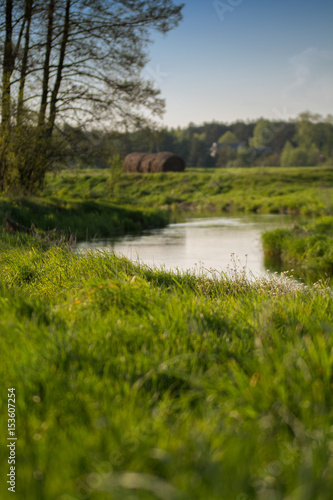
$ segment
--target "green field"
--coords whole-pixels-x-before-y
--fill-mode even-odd
[[[0,231],[0,335],[2,392],[1,397],[1,468],[3,472],[0,499],[12,498],[4,479],[9,472],[7,389],[16,389],[16,498],[31,500],[120,500],[204,500],[330,500],[333,486],[333,310],[332,291],[324,280],[306,285],[279,275],[250,282],[241,270],[210,279],[202,275],[170,273],[139,266],[109,253],[76,254],[66,242],[51,241],[41,233],[39,238],[21,234],[13,235]],[[66,172],[51,178],[43,193],[36,198],[3,197],[0,202],[2,215],[45,230],[54,227],[68,235],[76,225],[78,237],[85,238],[85,230],[108,235],[165,224],[168,220],[193,214],[220,214],[222,210],[295,213],[306,215],[292,231],[269,232],[264,238],[265,253],[281,262],[288,256],[290,266],[302,256],[302,267],[312,283],[317,273],[330,273],[332,249],[332,168],[225,170],[144,176],[119,174],[113,187],[106,171]]]
[[[68,236],[71,232],[79,239],[98,237],[107,237],[135,232],[154,227],[162,227],[169,222],[193,215],[218,215],[222,213],[286,213],[311,217],[333,214],[333,168],[326,167],[287,168],[219,169],[214,170],[202,169],[194,169],[180,173],[165,173],[152,175],[112,173],[106,170],[64,171],[57,174],[49,174],[45,188],[39,195],[34,197],[4,196],[0,199],[0,218],[9,217],[29,227],[32,223],[40,229],[45,230],[56,228]]]
[[[190,169],[180,173],[142,174],[118,174],[113,189],[110,184],[110,173],[102,170],[93,171],[63,172],[55,177],[50,176],[43,196],[70,199],[112,199],[117,202],[129,204],[137,207],[141,205],[160,208],[172,213],[201,213],[240,212],[285,213],[299,214],[307,216],[333,214],[333,168],[329,167],[292,168],[210,169]]]
[[[2,235],[0,273],[2,407],[1,416],[2,439],[6,442],[7,420],[7,388],[16,388],[17,471],[16,494],[19,499],[171,499],[330,499],[333,486],[332,429],[333,304],[331,290],[321,286],[307,288],[279,277],[250,284],[241,273],[231,278],[209,280],[202,276],[178,275],[137,267],[127,261],[108,254],[75,255],[66,247],[43,243],[27,237],[23,240]],[[7,473],[8,448],[1,446],[1,470]],[[3,477],[1,498],[11,498],[5,487]]]

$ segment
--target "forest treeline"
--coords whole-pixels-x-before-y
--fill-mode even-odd
[[[61,132],[66,138],[66,147],[62,149],[62,156],[58,158],[58,165],[73,167],[107,167],[114,156],[122,158],[127,154],[135,151],[144,152],[170,151],[184,158],[187,166],[192,167],[211,168],[264,166],[313,166],[322,164],[333,165],[333,117],[330,115],[325,118],[305,111],[292,121],[271,121],[263,118],[252,122],[244,122],[240,121],[230,124],[215,122],[198,125],[191,124],[184,128],[165,128],[156,130],[150,127],[142,127],[135,131],[122,133],[113,131],[90,130],[86,131],[66,125]]]

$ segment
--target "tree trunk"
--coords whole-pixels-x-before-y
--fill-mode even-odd
[[[47,135],[49,138],[52,134],[55,122],[56,114],[57,99],[61,83],[67,45],[69,33],[70,19],[71,0],[67,0],[66,3],[65,17],[64,20],[63,33],[59,57],[56,80],[54,86],[51,96],[50,105],[50,110],[47,128]]]
[[[27,73],[28,61],[29,48],[30,42],[30,30],[33,8],[33,0],[26,0],[25,9],[25,19],[26,25],[25,40],[25,44],[23,54],[21,71],[20,78],[20,83],[18,99],[17,112],[17,125],[20,127],[22,123],[23,108],[24,98],[24,91]]]
[[[2,92],[1,107],[1,124],[0,131],[1,129],[0,170],[0,192],[5,189],[8,165],[7,156],[7,151],[10,134],[10,118],[11,96],[10,80],[13,69],[13,47],[12,43],[13,27],[12,21],[13,7],[13,0],[6,0],[6,7],[5,30],[6,30],[3,60]]]
[[[50,59],[52,47],[53,26],[54,18],[55,4],[55,0],[50,0],[48,8],[48,24],[46,44],[45,57],[43,69],[43,77],[42,90],[41,101],[38,120],[38,128],[44,128],[45,124],[45,120],[48,94],[50,71]]]
[[[2,94],[2,103],[1,116],[2,114],[1,125],[2,131],[9,129],[10,121],[10,105],[11,101],[10,80],[13,71],[14,59],[13,43],[12,39],[13,31],[12,19],[13,9],[13,0],[6,0],[6,10],[5,31],[6,29],[5,40],[3,62]]]

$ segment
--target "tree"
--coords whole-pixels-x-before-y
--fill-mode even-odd
[[[206,139],[204,132],[203,134],[194,133],[191,143],[189,154],[188,161],[189,166],[196,167],[205,167],[207,162],[208,154],[208,150],[205,139]]]
[[[296,125],[296,134],[295,138],[299,146],[306,150],[311,147],[311,146],[315,141],[315,131],[316,125],[314,124],[320,120],[320,115],[309,113],[311,112],[304,112],[299,115]]]
[[[8,145],[10,138],[11,102],[11,81],[15,68],[15,63],[20,46],[25,23],[25,17],[16,19],[16,11],[13,0],[7,0],[0,3],[0,13],[4,20],[4,24],[0,25],[3,40],[2,49],[3,54],[2,61],[2,77],[1,108],[1,119],[0,132],[1,136],[0,149],[0,192],[5,188],[5,179],[8,175]]]
[[[235,123],[230,125],[230,130],[236,135],[239,140],[239,142],[247,143],[249,138],[253,135],[253,131],[256,124],[254,123],[249,123],[237,122]]]
[[[264,119],[260,118],[257,123],[254,129],[253,136],[249,141],[250,146],[256,148],[266,147],[270,145],[274,137],[274,128],[269,120]]]
[[[316,165],[319,160],[319,152],[315,145],[313,144],[306,149],[302,147],[293,147],[289,141],[287,141],[281,155],[281,166],[285,167],[298,166],[312,166]]]
[[[233,132],[229,131],[227,131],[219,138],[218,142],[221,143],[235,143],[239,142],[238,138],[237,137]]]
[[[286,142],[288,141],[292,142],[294,138],[295,134],[295,123],[291,122],[272,122],[272,129],[274,132],[274,136],[271,143],[269,144],[278,155],[280,155]]]
[[[216,162],[216,167],[219,168],[227,167],[228,163],[236,159],[236,151],[231,149],[227,144],[234,143],[240,143],[237,137],[234,133],[230,131],[226,131],[218,140],[220,146],[217,153]]]
[[[288,141],[286,142],[281,154],[281,158],[280,162],[282,167],[291,166],[292,157],[292,153],[294,149],[290,141]]]
[[[18,170],[20,182],[27,189],[32,189],[37,184],[42,184],[47,166],[52,156],[52,137],[55,127],[66,121],[73,125],[82,123],[101,126],[127,127],[141,124],[145,119],[145,112],[155,116],[163,112],[164,104],[154,83],[143,78],[142,71],[147,61],[147,47],[153,30],[166,33],[178,24],[182,17],[181,12],[184,5],[175,5],[172,0],[150,0],[144,1],[120,0],[24,0],[18,2],[8,0],[0,2],[6,16],[1,32],[3,40],[1,121],[2,165],[7,165],[13,154],[6,153],[14,137],[20,136],[28,130],[29,153],[24,159],[16,157],[17,162],[10,167]],[[8,171],[0,166],[0,188],[9,183]],[[18,51],[23,37],[24,41],[24,50]],[[17,110],[15,120],[11,108]]]
[[[237,153],[237,152],[229,147],[226,143],[222,143],[221,147],[218,150],[216,160],[216,167],[218,168],[222,168],[227,167],[230,163],[236,159]]]
[[[321,147],[323,154],[325,155],[326,159],[331,158],[329,159],[333,159],[333,116],[328,114],[323,125],[324,126],[324,130],[321,136],[323,139],[323,143]]]

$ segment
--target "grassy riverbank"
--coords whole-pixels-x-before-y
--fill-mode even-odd
[[[304,279],[312,281],[320,279],[326,280],[330,280],[333,275],[333,216],[327,216],[304,222],[300,222],[290,229],[279,229],[265,233],[263,236],[263,244],[267,262],[280,263],[282,267],[289,268],[294,267],[297,271]]]
[[[60,197],[49,197],[44,194],[44,196],[24,198],[16,197],[0,199],[0,217],[12,219],[29,228],[32,223],[39,229],[46,231],[56,228],[59,234],[64,234],[67,238],[72,235],[81,240],[96,237],[110,237],[132,233],[138,233],[146,229],[166,226],[170,219],[166,211],[142,206],[135,206],[102,198],[97,200],[87,199],[83,197],[74,200]]]
[[[128,174],[118,173],[111,190],[108,172],[99,170],[72,172],[66,171],[55,177],[49,177],[45,195],[71,199],[110,199],[133,206],[141,205],[159,208],[175,213],[192,212],[198,214],[207,213],[238,212],[285,213],[307,215],[333,214],[333,167],[278,168],[224,169],[191,169],[182,173],[142,174]]]
[[[156,174],[152,175],[113,173],[104,170],[64,171],[48,176],[45,190],[38,196],[28,198],[19,196],[2,197],[0,201],[0,217],[13,219],[29,228],[32,222],[38,229],[47,230],[56,228],[67,236],[71,233],[76,235],[78,239],[97,237],[110,237],[155,227],[163,227],[170,221],[191,214],[199,216],[209,214],[218,215],[224,212],[235,213],[286,213],[312,216],[329,215],[333,214],[333,169],[328,167],[304,168],[270,168],[202,170],[194,169],[181,173]]]
[[[209,280],[203,276],[179,275],[137,267],[127,261],[108,254],[75,255],[67,248],[23,236],[2,235],[0,241],[0,311],[2,361],[0,368],[3,390],[1,396],[1,423],[3,443],[6,439],[7,386],[16,388],[17,435],[16,494],[18,498],[46,500],[93,499],[236,499],[330,499],[333,487],[332,432],[333,307],[331,291],[320,287],[309,288],[276,278],[250,283],[239,273],[235,279]],[[8,448],[1,446],[1,469],[8,474]],[[0,498],[11,498],[3,479]]]

